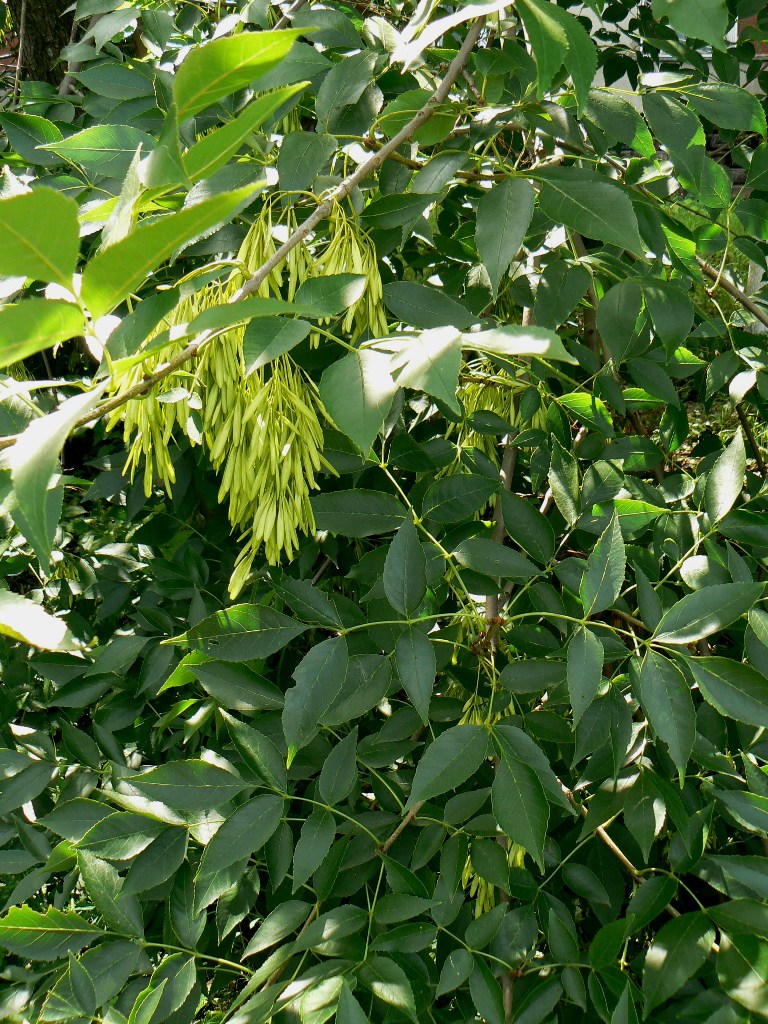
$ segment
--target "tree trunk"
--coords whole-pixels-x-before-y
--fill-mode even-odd
[[[16,34],[20,37],[20,43],[22,47],[21,78],[48,82],[57,86],[64,74],[64,68],[57,62],[61,51],[70,41],[73,18],[72,13],[64,14],[65,9],[71,6],[71,0],[8,0],[8,5]],[[22,32],[22,8],[25,4],[26,8]]]

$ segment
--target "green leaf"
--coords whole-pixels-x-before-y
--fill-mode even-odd
[[[497,297],[500,282],[522,245],[533,214],[535,196],[530,182],[522,178],[508,178],[487,192],[478,202],[475,237],[479,256],[489,275],[493,296]]]
[[[177,107],[180,121],[192,116],[227,96],[250,85],[258,76],[265,74],[278,65],[287,55],[301,32],[289,29],[280,31],[244,32],[231,36],[215,39],[202,46],[193,47],[173,77],[173,97]]]
[[[219,705],[229,710],[246,711],[259,711],[280,709],[283,705],[283,695],[275,685],[245,666],[231,663],[204,660],[191,666],[191,671],[205,691],[216,700]],[[193,652],[199,657],[199,652]]]
[[[641,310],[643,298],[643,292],[639,284],[632,280],[624,280],[610,288],[599,303],[596,320],[597,327],[604,342],[617,365],[622,362],[631,346],[637,319]]]
[[[395,662],[401,683],[425,725],[428,723],[430,701],[437,671],[434,646],[427,635],[416,627],[409,627],[401,633],[397,640],[395,648]]]
[[[580,392],[574,392],[560,397],[558,401],[567,411],[570,415],[585,425],[601,433],[606,437],[614,437],[614,430],[610,415],[603,401],[597,396]]]
[[[232,773],[206,761],[191,759],[180,761],[170,761],[144,773],[131,777],[131,784],[150,798],[177,810],[186,811],[203,811],[216,809],[235,797],[246,788],[246,784]]]
[[[98,253],[86,266],[82,282],[81,297],[95,319],[114,309],[127,295],[138,289],[148,275],[176,251],[181,245],[226,221],[255,194],[257,186],[250,186],[224,195],[216,196],[162,218],[151,224],[140,226],[124,239]],[[218,40],[225,43],[234,40]]]
[[[423,517],[442,523],[458,522],[467,518],[485,506],[498,488],[496,481],[477,474],[459,474],[439,480],[430,486],[424,497]]]
[[[195,878],[195,910],[204,909],[230,887],[227,869],[250,857],[255,851],[262,848],[277,829],[282,819],[284,802],[280,797],[272,795],[261,795],[239,806],[221,825],[205,848]]]
[[[317,309],[321,316],[335,316],[356,303],[364,293],[366,285],[366,276],[359,274],[339,273],[316,278],[309,278],[300,285],[295,296],[295,303],[299,306],[303,305]]]
[[[47,152],[40,147],[63,139],[62,131],[50,121],[37,115],[12,112],[4,112],[0,117],[0,126],[5,132],[12,149],[22,157],[29,164],[40,166],[54,166],[62,163],[54,153]]]
[[[243,339],[243,352],[247,376],[294,348],[308,336],[312,328],[306,321],[277,317],[266,320],[252,321],[247,325]]]
[[[384,564],[383,577],[384,591],[392,607],[401,614],[407,617],[416,612],[425,597],[427,589],[426,558],[415,527],[412,520],[406,519],[396,533],[389,546]]]
[[[694,912],[684,914],[664,924],[657,933],[645,957],[642,986],[644,1001],[644,1016],[647,1017],[654,1008],[674,995],[708,958],[715,938],[715,932],[704,913]]]
[[[628,981],[621,995],[614,1011],[611,1017],[610,1024],[639,1024],[637,1012],[631,993],[631,986]]]
[[[721,933],[719,952],[717,958],[717,973],[719,982],[724,990],[732,1000],[749,1011],[764,1017],[768,1017],[768,942],[753,935],[729,935]]]
[[[385,285],[383,291],[384,303],[391,313],[404,324],[419,328],[428,329],[445,326],[452,326],[460,330],[468,328],[475,322],[476,318],[468,309],[436,288],[405,281],[397,281]]]
[[[336,829],[333,813],[317,807],[303,823],[299,839],[296,845],[293,864],[293,881],[292,892],[295,894],[318,868],[327,856],[335,837]]]
[[[288,746],[288,757],[289,765],[297,750],[309,743],[317,733],[322,716],[335,702],[342,692],[349,665],[349,658],[346,639],[342,636],[329,638],[311,648],[293,672],[296,685],[287,690],[282,717],[283,730]]]
[[[474,1006],[483,1020],[491,1024],[505,1024],[504,1000],[500,984],[489,969],[479,957],[475,962],[475,966],[469,980],[470,995]]]
[[[114,932],[143,938],[144,932],[141,909],[135,895],[123,895],[122,890],[123,883],[115,867],[85,850],[79,850],[78,855],[78,865],[85,888],[95,907],[107,927]]]
[[[0,591],[0,633],[13,639],[43,650],[63,652],[80,650],[83,644],[74,637],[62,619],[53,616],[29,599],[8,591]]]
[[[366,206],[362,215],[366,227],[370,230],[385,230],[401,227],[406,228],[414,223],[422,214],[428,206],[435,203],[439,196],[431,193],[411,193],[395,195],[386,195],[375,199]]]
[[[378,119],[378,127],[388,138],[392,138],[408,124],[418,112],[426,105],[434,94],[425,89],[411,89],[397,96],[388,103]],[[451,132],[455,123],[454,113],[448,103],[436,107],[428,121],[413,134],[413,138],[423,146],[432,146],[444,140]]]
[[[523,358],[535,356],[545,359],[575,364],[576,360],[564,347],[559,337],[555,332],[541,327],[510,324],[482,331],[472,331],[462,335],[462,346],[466,349],[473,349],[493,355]]]
[[[16,502],[15,508],[23,513],[23,532],[34,548],[42,566],[47,569],[51,556],[51,548],[57,526],[61,499],[56,475],[59,468],[59,455],[68,437],[80,417],[90,412],[98,401],[106,386],[106,382],[92,390],[68,399],[54,412],[32,421],[12,448],[8,459]]]
[[[662,617],[653,636],[655,642],[668,644],[688,644],[708,636],[726,627],[748,611],[761,597],[764,589],[762,584],[732,583],[709,586],[685,596],[671,607]]]
[[[616,245],[644,255],[645,247],[640,237],[635,213],[629,198],[620,188],[598,172],[574,167],[559,167],[537,172],[536,176],[543,183],[538,202],[544,213],[557,224],[562,224],[588,237]]]
[[[606,89],[595,89],[590,92],[584,113],[587,118],[595,123],[600,130],[610,137],[633,148],[644,157],[651,158],[655,157],[655,146],[651,135],[640,114],[626,98]]]
[[[305,922],[311,910],[310,904],[296,900],[284,900],[270,913],[265,917],[242,955],[243,959],[261,952],[278,943]]]
[[[382,353],[370,350],[364,350],[350,353],[330,365],[324,372],[320,382],[320,395],[326,410],[337,426],[352,439],[362,452],[367,453],[376,437],[383,427],[397,387],[390,374],[389,357]]]
[[[15,774],[0,783],[0,814],[4,815],[19,808],[41,795],[49,787],[54,771],[54,765],[49,761],[30,761],[27,767]]]
[[[617,601],[623,585],[626,569],[625,548],[620,528],[618,516],[614,513],[610,522],[592,550],[587,561],[587,570],[582,577],[580,588],[580,596],[585,616],[596,615],[608,609]]]
[[[284,793],[288,790],[287,775],[281,753],[271,739],[251,726],[237,719],[225,712],[219,712],[225,722],[229,733],[236,748],[246,765],[258,775],[269,788],[279,793]]]
[[[737,721],[757,727],[768,727],[768,678],[750,666],[721,657],[686,658],[686,663],[706,700],[722,714]],[[717,588],[709,587],[704,592]]]
[[[70,289],[79,251],[78,207],[75,201],[51,189],[39,188],[32,192],[0,200],[0,231],[4,240],[0,252],[0,274],[25,277],[48,282],[56,282]]]
[[[177,644],[202,650],[208,656],[224,661],[245,661],[266,657],[279,650],[307,629],[306,625],[268,607],[242,604],[229,607],[211,615],[183,634],[163,642]]]
[[[586,102],[597,68],[597,50],[589,35],[577,18],[553,4],[537,0],[524,0],[521,10],[521,17],[529,35],[539,71],[539,89],[541,94],[541,69],[543,60],[547,75],[552,67],[555,74],[559,68],[558,59],[564,64],[572,79],[580,112]],[[561,55],[564,34],[566,51]]]
[[[720,930],[733,935],[749,934],[768,939],[768,904],[747,898],[740,898],[716,905],[709,909],[710,916]]]
[[[555,503],[569,526],[573,525],[579,516],[580,496],[579,488],[578,465],[572,454],[561,446],[557,439],[553,437],[550,457],[551,461],[548,478]]]
[[[286,134],[281,145],[277,163],[280,185],[281,189],[287,192],[298,192],[309,188],[316,177],[330,161],[336,151],[337,143],[334,137],[307,131],[297,131]]]
[[[450,953],[443,964],[437,989],[436,995],[440,997],[460,987],[467,981],[475,966],[474,959],[469,951],[463,948],[459,948]]]
[[[92,979],[85,966],[80,963],[70,950],[68,954],[68,976],[73,993],[78,1004],[86,1016],[91,1017],[95,1016],[97,1007],[95,986]]]
[[[739,497],[743,488],[746,469],[746,453],[741,430],[737,430],[731,443],[718,458],[707,475],[704,499],[705,506],[710,522],[714,525],[726,516]]]
[[[460,332],[454,327],[445,327],[431,330],[411,338],[406,338],[399,352],[394,355],[390,369],[394,380],[399,387],[406,387],[425,392],[441,401],[456,414],[461,413],[457,395],[459,373],[461,362]]]
[[[725,38],[730,19],[724,0],[653,0],[653,18],[668,17],[672,28],[681,35],[701,39],[717,49],[726,50]]]
[[[416,1013],[413,992],[407,976],[401,967],[391,959],[378,956],[369,957],[359,973],[360,979],[370,990],[377,999],[408,1017],[415,1022],[418,1020]]]
[[[502,509],[505,527],[508,534],[519,546],[538,562],[545,564],[552,558],[555,548],[554,532],[548,520],[534,507],[533,503],[511,492],[504,490],[501,494]]]
[[[604,654],[602,645],[592,632],[582,627],[578,627],[568,645],[567,652],[567,676],[569,693],[573,710],[573,721],[575,726],[596,697],[601,685]]]
[[[452,552],[459,564],[494,578],[508,579],[524,582],[538,576],[541,571],[526,558],[512,549],[485,537],[474,537],[461,541]]]
[[[741,827],[753,832],[768,833],[768,797],[753,793],[730,790],[721,790],[713,789],[712,794],[727,810]]]
[[[752,189],[760,191],[768,191],[768,144],[763,143],[754,151],[749,166],[746,182],[746,186]]]
[[[77,306],[64,300],[52,299],[28,298],[20,302],[0,309],[0,367],[7,367],[37,353],[51,348],[58,343],[76,338],[84,332],[84,321],[82,313]]]
[[[505,761],[497,766],[492,790],[493,816],[508,838],[529,852],[543,872],[544,845],[549,817],[549,805],[544,790],[534,769],[520,760],[511,765]]]
[[[152,152],[157,142],[152,136],[130,125],[112,124],[91,126],[66,138],[40,146],[40,149],[52,152],[69,162],[80,166],[90,175],[121,180],[126,174],[140,145],[143,153]]]
[[[307,82],[300,82],[254,98],[234,119],[211,132],[192,145],[183,158],[185,172],[193,183],[208,177],[230,160],[247,141],[249,137],[292,97],[306,88]],[[284,189],[290,187],[283,184]]]
[[[636,693],[645,714],[656,736],[666,744],[673,762],[682,779],[694,744],[696,731],[695,713],[688,683],[682,673],[673,662],[654,651],[648,651],[639,672],[633,680]]]
[[[377,55],[371,50],[365,49],[359,53],[346,57],[335,64],[324,78],[317,95],[315,110],[319,125],[325,130],[331,126],[334,120],[343,109],[357,102],[371,83]]]
[[[334,746],[324,762],[318,781],[318,790],[322,799],[331,806],[341,803],[352,792],[358,777],[356,756],[358,731],[356,727]]]
[[[344,981],[339,997],[336,1014],[336,1024],[370,1024],[369,1019],[363,1011],[360,1005],[349,988],[346,982]]]
[[[310,499],[316,523],[318,529],[351,537],[365,537],[380,533],[390,532],[398,528],[406,517],[406,510],[394,495],[360,488],[354,490],[340,491],[317,495]]]
[[[541,99],[549,90],[556,74],[564,62],[569,47],[568,36],[560,19],[552,15],[551,4],[540,3],[535,0],[519,0],[518,9],[536,61],[538,86],[538,98]]]
[[[165,882],[172,877],[184,861],[187,848],[187,832],[185,828],[171,827],[162,831],[152,843],[133,859],[121,891],[123,895],[143,892]]]
[[[104,933],[100,928],[91,924],[75,912],[66,912],[50,907],[43,914],[25,906],[12,908],[0,921],[0,947],[29,960],[55,960],[82,949]]]
[[[625,825],[639,845],[645,863],[647,863],[652,844],[662,828],[665,816],[664,802],[658,790],[646,771],[641,772],[627,794],[623,810]]]
[[[164,825],[158,821],[133,812],[122,812],[118,811],[101,818],[83,832],[83,825],[79,823],[78,830],[84,833],[76,840],[78,848],[89,851],[103,859],[121,861],[132,860],[152,843],[164,830]]]
[[[689,298],[676,283],[661,280],[643,282],[643,293],[648,311],[652,321],[654,329],[668,349],[684,343],[690,334],[694,317],[694,308]]]
[[[459,787],[479,769],[488,755],[488,736],[484,728],[474,725],[462,725],[450,728],[438,736],[426,749],[418,763],[407,807],[409,809],[418,803]]]
[[[563,789],[554,772],[545,753],[531,737],[520,728],[503,723],[494,726],[493,735],[503,761],[514,771],[518,762],[530,766],[537,776],[550,802],[555,804],[572,815],[576,813],[564,793]]]
[[[766,132],[766,116],[757,97],[747,90],[735,85],[718,82],[709,83],[705,82],[697,84],[686,91],[687,100],[700,116],[707,119],[719,127],[738,131],[757,132],[765,138]]]

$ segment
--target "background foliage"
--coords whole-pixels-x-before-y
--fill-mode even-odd
[[[0,1017],[13,1021],[190,1024],[193,1020],[387,1022],[743,1022],[768,1018],[768,672],[766,430],[768,306],[758,286],[768,253],[768,149],[759,45],[768,27],[760,2],[562,3],[295,4],[78,1],[62,86],[28,80],[0,115],[5,148],[0,220],[0,434],[2,691],[0,695]],[[736,19],[756,16],[736,43],[725,40]]]

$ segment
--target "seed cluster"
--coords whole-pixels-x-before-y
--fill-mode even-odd
[[[242,545],[230,583],[230,596],[234,598],[245,584],[260,549],[270,565],[295,555],[301,534],[311,534],[315,527],[309,496],[322,469],[333,471],[322,455],[323,440],[322,422],[328,420],[314,383],[288,353],[249,373],[244,352],[244,325],[225,330],[205,344],[192,367],[162,379],[146,397],[129,401],[109,426],[123,417],[124,438],[130,447],[126,468],[132,479],[143,461],[144,490],[148,496],[157,480],[169,492],[176,479],[169,447],[177,430],[193,444],[202,444],[220,477],[219,502],[227,501],[229,520]],[[310,278],[342,273],[362,274],[367,281],[363,292],[348,309],[338,329],[354,339],[365,332],[380,337],[388,331],[382,303],[382,286],[372,242],[338,204],[330,215],[328,235],[297,246],[265,279],[256,294],[293,300],[300,285]],[[237,254],[238,269],[224,283],[209,283],[177,305],[153,333],[146,344],[175,326],[190,321],[203,310],[227,303],[251,274],[276,252],[275,229],[280,222],[289,232],[297,225],[293,206],[280,207],[277,195],[264,204]],[[125,392],[180,351],[180,345],[172,342],[125,373],[117,384],[116,393]],[[310,340],[317,345],[322,337],[316,330]]]

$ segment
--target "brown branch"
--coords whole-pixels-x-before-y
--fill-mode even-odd
[[[284,29],[290,25],[291,19],[298,11],[306,5],[307,0],[296,0],[290,7],[280,18],[274,26],[274,30]]]
[[[418,814],[426,801],[419,801],[409,810],[389,837],[377,848],[380,855],[385,855],[402,833]]]
[[[377,170],[402,144],[410,139],[432,116],[436,110],[447,98],[481,32],[485,19],[480,18],[470,26],[463,43],[434,94],[397,135],[341,182],[300,226],[292,233],[284,244],[249,278],[227,304],[233,304],[253,294],[274,269],[310,234],[315,227],[331,213],[334,204],[348,197],[355,187]],[[157,383],[176,371],[197,355],[201,348],[212,336],[212,331],[205,331],[165,365],[125,392],[107,401],[91,413],[78,420],[74,427],[83,426],[98,419],[129,401],[145,394]],[[0,439],[0,450],[12,446],[20,435]]]
[[[768,314],[728,278],[724,276],[700,257],[696,256],[696,260],[702,272],[738,302],[763,324],[768,326]]]
[[[399,132],[375,154],[362,164],[338,186],[329,193],[327,197],[289,238],[256,272],[238,291],[230,301],[236,302],[249,296],[257,290],[275,268],[280,265],[294,248],[313,231],[315,227],[331,213],[335,204],[348,197],[356,186],[381,167],[384,161],[406,142],[431,118],[435,111],[448,97],[452,86],[458,77],[478,39],[484,23],[483,17],[472,24],[461,47],[435,92],[403,129]]]

